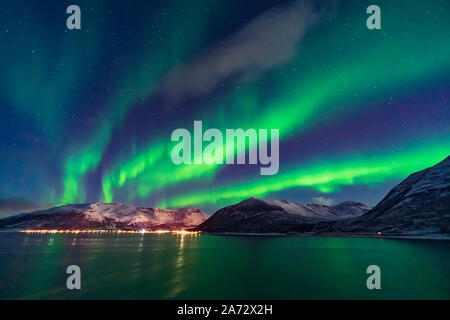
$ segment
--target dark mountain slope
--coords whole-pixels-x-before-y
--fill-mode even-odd
[[[325,224],[321,224],[316,231],[327,232],[381,232],[385,234],[450,234],[450,157],[449,157],[434,166],[418,172],[411,175],[389,192],[382,201],[366,214],[354,219],[349,220],[341,223]]]
[[[309,232],[313,230],[316,223],[320,221],[331,221],[340,220],[361,215],[369,210],[370,208],[361,203],[353,202],[345,202],[335,206],[330,206],[314,204],[301,204],[287,201],[271,200],[266,200],[255,198],[251,198],[234,205],[222,208],[202,224],[195,228],[195,230],[213,233],[288,233]]]

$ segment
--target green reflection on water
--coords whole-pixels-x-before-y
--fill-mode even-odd
[[[31,235],[19,233],[0,233],[0,299],[249,299],[450,299],[450,278],[448,267],[450,260],[449,241],[403,240],[351,238],[241,236],[177,236],[164,234],[112,235],[77,234]],[[66,267],[71,264],[80,265],[82,272],[82,290],[66,290]],[[366,267],[372,264],[380,265],[382,274],[381,291],[369,291],[366,287]]]

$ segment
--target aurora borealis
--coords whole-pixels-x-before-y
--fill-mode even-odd
[[[366,9],[372,1],[197,1],[187,0],[165,1],[6,1],[0,3],[0,142],[0,199],[23,201],[28,209],[31,202],[41,206],[100,201],[162,207],[195,206],[211,213],[217,208],[254,196],[306,202],[322,199],[334,201],[355,200],[374,205],[396,184],[410,174],[439,162],[450,154],[450,2],[446,0],[422,1],[376,1],[382,13],[382,30],[368,30]],[[277,175],[261,177],[258,167],[247,165],[174,165],[170,159],[172,131],[178,128],[192,129],[195,120],[201,120],[206,128],[280,129],[280,167]],[[82,30],[66,30],[66,6],[79,4],[82,14]]]

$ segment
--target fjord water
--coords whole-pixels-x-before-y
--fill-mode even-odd
[[[50,234],[0,233],[0,299],[450,299],[450,242],[441,240],[411,240],[360,238],[245,236],[179,236],[167,234]],[[81,267],[81,290],[68,290],[66,286],[66,267],[74,264]],[[381,290],[368,290],[366,286],[366,268],[374,264],[381,267]]]

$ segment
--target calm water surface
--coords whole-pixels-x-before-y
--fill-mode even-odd
[[[18,233],[0,233],[0,299],[268,299],[450,299],[450,241],[334,238],[247,236],[179,236],[163,234],[128,235],[67,235],[63,234],[41,235]],[[366,287],[366,267],[373,264],[379,265],[382,273],[381,291],[369,291]],[[66,267],[73,264],[81,266],[82,290],[67,290],[66,285]]]

